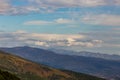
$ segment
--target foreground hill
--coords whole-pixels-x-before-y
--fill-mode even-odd
[[[12,74],[6,71],[4,71],[0,70],[0,80],[21,80],[19,78]]]
[[[70,71],[60,70],[52,68],[42,65],[37,64],[24,59],[16,56],[14,56],[10,54],[0,51],[0,69],[3,70],[4,70],[17,75],[21,80],[103,80],[105,79],[95,77],[93,76],[88,75],[79,73],[77,73]]]
[[[58,68],[70,70],[84,73],[93,75],[101,77],[104,77],[108,79],[120,80],[120,62],[118,61],[107,60],[98,58],[86,57],[82,56],[66,55],[57,54],[51,51],[37,48],[25,47],[17,47],[13,48],[5,48],[4,51],[10,52],[10,53],[21,56],[22,57],[36,62],[39,63],[45,64],[53,67]]]

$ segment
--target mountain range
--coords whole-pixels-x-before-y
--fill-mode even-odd
[[[118,60],[107,59],[94,57],[84,56],[71,55],[63,54],[59,54],[59,50],[57,54],[57,51],[55,52],[48,50],[46,50],[38,48],[29,47],[25,46],[25,47],[6,48],[1,48],[1,50],[8,52],[15,55],[20,56],[24,58],[38,63],[42,63],[42,64],[57,68],[62,69],[73,70],[71,71],[81,72],[86,74],[95,75],[93,76],[103,77],[109,80],[120,80],[120,61]]]
[[[99,58],[103,59],[110,60],[120,61],[120,55],[114,54],[108,54],[96,52],[80,51],[81,52],[79,52],[67,50],[59,49],[47,49],[50,50],[56,53],[66,55],[70,55],[83,56],[88,57]]]
[[[106,80],[104,79],[93,76],[80,73],[72,72],[74,71],[61,70],[53,68],[40,64],[35,63],[30,61],[17,56],[15,56],[11,54],[1,51],[0,52],[0,80]]]

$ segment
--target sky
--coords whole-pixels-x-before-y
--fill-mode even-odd
[[[77,51],[84,51],[97,52],[109,54],[116,54],[120,55],[120,4],[120,0],[68,0],[17,0],[0,0],[0,47],[10,47],[23,46],[27,46],[43,48],[53,48],[70,50]]]

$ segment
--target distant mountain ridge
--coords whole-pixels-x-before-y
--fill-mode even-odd
[[[66,55],[71,55],[82,56],[89,57],[100,58],[110,60],[120,61],[120,55],[113,54],[109,54],[97,53],[93,52],[83,51],[77,52],[68,50],[58,49],[48,49],[56,53]]]
[[[70,55],[64,55],[58,54],[52,51],[36,48],[28,47],[27,47],[17,47],[13,48],[0,48],[4,51],[9,52],[13,54],[17,55],[30,60],[47,65],[57,68],[65,69],[75,71],[84,73],[89,74],[95,75],[96,76],[108,78],[110,80],[110,79],[119,80],[120,76],[120,63],[119,61],[107,60],[99,58],[91,57],[80,56]]]
[[[22,80],[105,80],[105,79],[94,77],[96,76],[92,76],[80,73],[72,72],[73,71],[60,70],[46,66],[39,64],[37,64],[33,62],[26,60],[17,56],[12,55],[2,51],[0,51],[0,70],[8,71],[9,72],[14,74],[20,78]],[[5,78],[2,76],[4,76],[8,77],[5,80],[19,80],[19,79],[12,77],[14,79],[9,78],[11,79],[7,79],[8,78],[11,76],[7,73],[4,74],[3,72],[4,71],[0,72],[0,80],[4,80],[3,78]]]

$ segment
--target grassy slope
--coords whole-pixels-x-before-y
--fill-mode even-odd
[[[19,78],[12,74],[6,71],[4,71],[0,70],[0,80],[21,80]]]
[[[8,54],[4,52],[0,51],[0,69],[9,71],[10,72],[17,75],[19,77],[23,80],[105,80],[100,78],[99,78],[83,74],[71,72],[72,71],[63,71],[52,68],[37,64],[32,62],[16,56],[14,56],[10,54]]]

